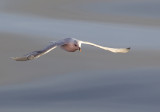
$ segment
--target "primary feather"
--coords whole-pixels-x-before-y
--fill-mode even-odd
[[[37,51],[34,51],[25,55],[26,56],[18,57],[10,57],[14,60],[19,61],[23,61],[32,60],[40,57],[41,56],[46,54],[57,47],[56,43],[53,43],[51,44],[45,48],[41,50]]]
[[[105,50],[110,51],[114,53],[125,53],[129,52],[130,48],[111,48],[102,46],[89,42],[84,41],[80,41],[81,44],[86,44],[100,48]]]

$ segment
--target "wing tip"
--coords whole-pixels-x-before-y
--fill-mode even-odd
[[[128,52],[131,50],[131,47],[129,47],[127,48]]]
[[[131,48],[132,47],[130,47],[126,48],[127,49],[123,52],[125,53],[129,52]]]
[[[130,50],[132,48],[130,47],[126,48],[126,49]]]
[[[27,61],[28,60],[27,57],[9,57],[12,59],[16,61]]]
[[[123,52],[125,53],[128,53],[130,51],[131,47],[130,47],[126,48],[127,49]]]
[[[17,57],[10,57],[10,59],[16,60]]]

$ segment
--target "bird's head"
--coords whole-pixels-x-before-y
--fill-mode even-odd
[[[75,42],[75,48],[76,46],[78,51],[79,49],[80,53],[82,51],[81,48],[81,42],[77,40]]]

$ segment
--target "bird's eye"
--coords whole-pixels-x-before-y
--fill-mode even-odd
[[[78,46],[76,44],[73,45]]]

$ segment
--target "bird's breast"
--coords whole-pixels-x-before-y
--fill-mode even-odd
[[[74,52],[78,49],[72,44],[65,44],[61,46],[61,48],[69,52]]]

